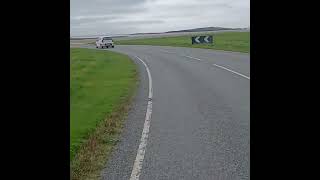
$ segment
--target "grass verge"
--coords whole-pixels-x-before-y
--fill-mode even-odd
[[[120,45],[146,45],[169,46],[186,47],[197,48],[201,48],[221,50],[241,52],[249,53],[250,51],[250,32],[225,32],[221,33],[211,34],[214,38],[214,42],[211,46],[211,44],[204,44],[192,45],[191,42],[191,35],[172,37],[149,38],[141,39],[121,40],[115,41],[115,44]],[[207,34],[202,34],[205,35],[209,35]]]
[[[71,104],[70,111],[70,143],[71,179],[77,180],[88,179],[98,179],[112,149],[117,142],[123,125],[123,121],[127,115],[128,109],[137,85],[137,73],[135,64],[130,60],[128,56],[108,51],[95,50],[87,49],[71,48],[70,51],[71,56],[70,61],[71,72],[70,76],[71,80],[70,87],[70,100]]]

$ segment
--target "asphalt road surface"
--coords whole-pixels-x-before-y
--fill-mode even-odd
[[[153,96],[152,101],[152,112],[146,148],[139,176],[139,180],[162,180],[166,179],[179,180],[191,180],[250,179],[250,54],[227,52],[203,49],[156,46],[133,46],[119,45],[112,49],[108,49],[129,55],[138,64],[141,83],[125,126],[120,141],[102,173],[103,179],[121,180],[130,179],[139,146],[141,142],[141,136],[144,126],[148,101],[148,76],[145,66],[138,58],[144,61],[149,68],[152,79]]]

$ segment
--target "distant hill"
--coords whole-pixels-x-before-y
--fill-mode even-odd
[[[198,32],[211,31],[228,30],[242,30],[246,28],[231,28],[215,27],[205,27],[201,28],[189,29],[183,30],[171,31],[156,33],[134,33],[129,35],[153,35],[158,34],[171,33],[188,32]]]
[[[241,28],[231,28],[215,27],[203,27],[205,28],[201,28],[189,29],[185,30],[171,31],[165,32],[168,33],[184,32],[196,32],[211,31],[227,30],[241,30]]]
[[[129,35],[148,35],[159,34],[163,34],[161,33],[134,33]]]
[[[91,39],[96,39],[101,36],[103,35],[97,35],[95,36],[90,36],[76,37],[70,37],[70,40],[76,40]],[[110,35],[109,37],[114,38],[127,37],[127,35],[112,35],[114,36]]]
[[[163,32],[153,33],[135,33],[124,35],[113,35],[109,36],[113,38],[126,37],[132,35],[151,35],[171,33],[189,32],[198,32],[213,31],[230,30],[250,30],[250,26],[249,28],[233,28],[215,27],[205,27],[201,28],[198,28],[182,30],[172,31]],[[85,36],[79,37],[71,37],[70,39],[74,40],[87,39],[95,39],[100,36],[97,35],[95,36],[89,36],[83,37]]]

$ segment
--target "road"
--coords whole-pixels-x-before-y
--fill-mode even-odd
[[[140,138],[143,131],[147,108],[148,98],[148,75],[144,65],[139,58],[149,67],[152,83],[153,94],[152,101],[152,112],[146,147],[141,168],[140,180],[181,179],[187,180],[238,179],[250,179],[250,58],[250,54],[227,52],[204,49],[157,46],[132,46],[120,45],[111,50],[129,55],[138,65],[140,71],[141,83],[124,128],[120,141],[102,174],[104,179],[130,179],[139,146],[141,142]]]

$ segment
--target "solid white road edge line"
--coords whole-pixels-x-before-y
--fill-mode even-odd
[[[142,167],[146,149],[149,131],[150,125],[151,116],[152,112],[152,100],[153,94],[152,83],[152,79],[150,71],[147,65],[143,60],[136,56],[136,58],[142,62],[145,67],[148,74],[149,84],[149,88],[148,103],[147,108],[144,125],[142,135],[140,141],[139,147],[137,152],[136,159],[135,159],[132,171],[130,178],[130,180],[139,180],[139,177],[141,173]]]

